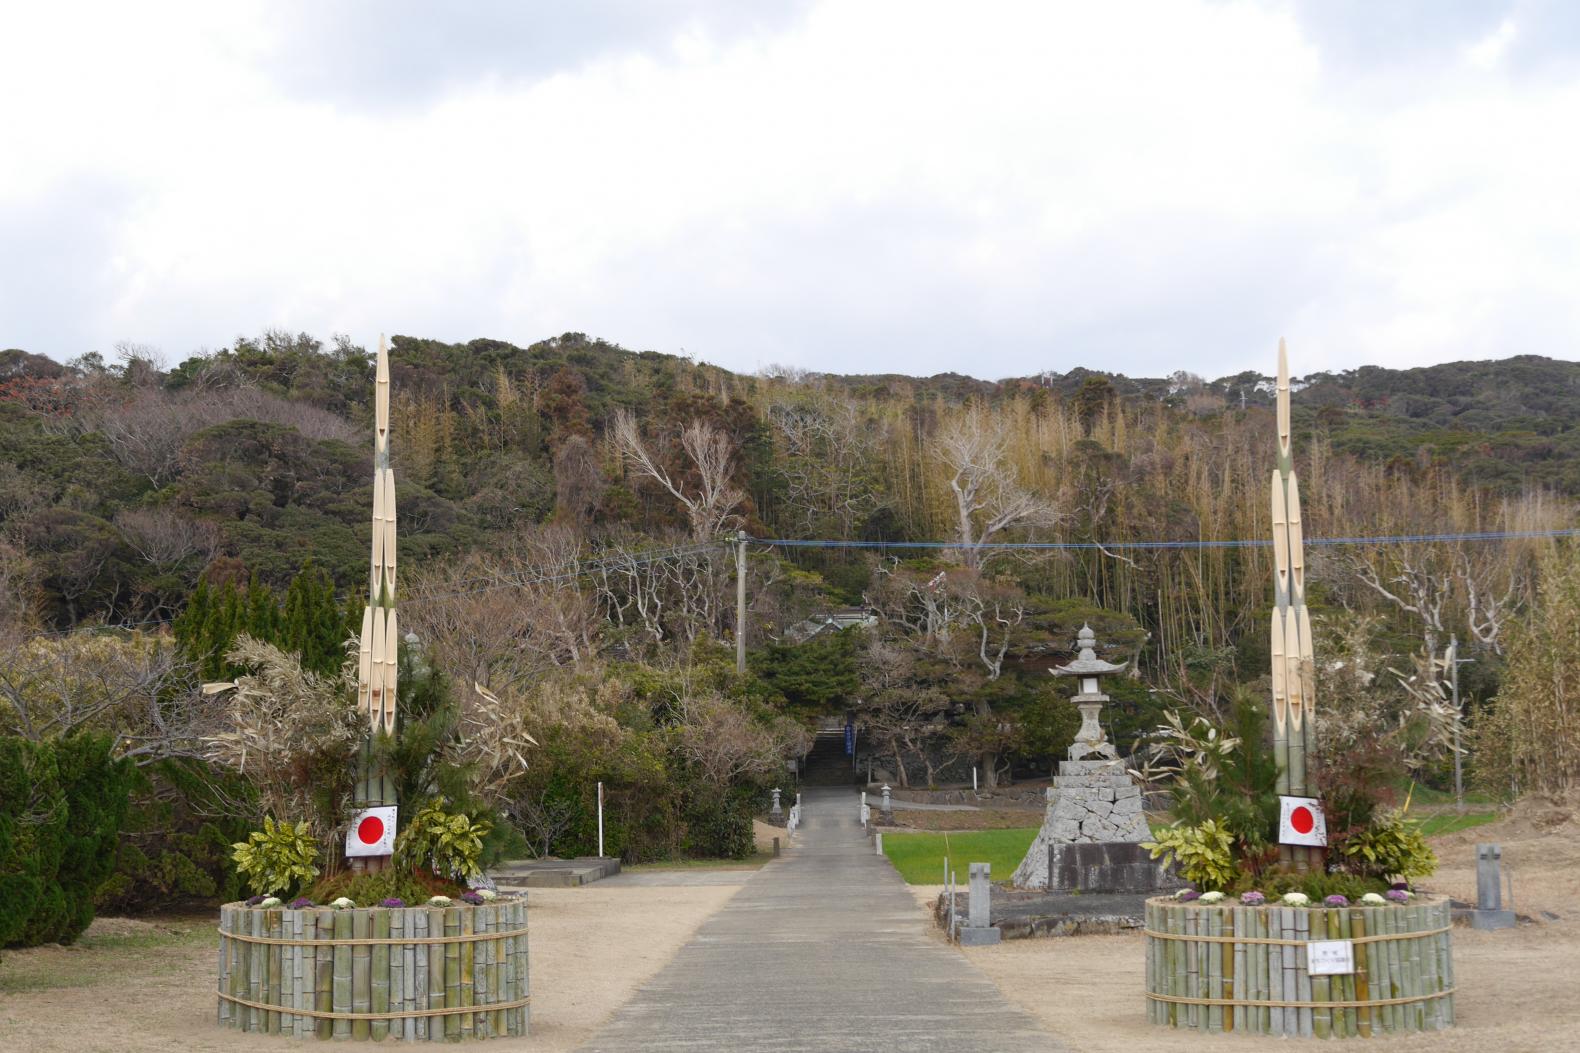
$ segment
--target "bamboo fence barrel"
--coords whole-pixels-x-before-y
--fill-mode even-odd
[[[1446,898],[1420,898],[1405,904],[1295,907],[1246,905],[1232,902],[1206,904],[1155,898],[1146,903],[1145,977],[1149,1020],[1156,1024],[1208,1032],[1229,1031],[1287,1037],[1361,1038],[1453,1027],[1454,993],[1450,906]],[[1311,943],[1347,943],[1352,963],[1351,971],[1311,973]]]
[[[217,1023],[238,1030],[323,1039],[446,1041],[527,1035],[529,982],[526,905],[524,897],[444,907],[260,909],[232,903],[221,907],[217,928]]]

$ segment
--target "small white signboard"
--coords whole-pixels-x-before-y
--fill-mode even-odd
[[[1308,964],[1308,974],[1313,975],[1349,975],[1355,972],[1353,942],[1348,940],[1336,941],[1313,941],[1307,944]]]
[[[386,856],[392,854],[396,832],[397,806],[379,806],[364,809],[354,814],[346,838],[346,853],[348,857]]]
[[[1322,807],[1318,799],[1305,797],[1280,796],[1281,812],[1279,843],[1322,847],[1327,845],[1327,835]]]

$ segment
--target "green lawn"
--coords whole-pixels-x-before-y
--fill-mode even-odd
[[[1451,811],[1441,811],[1427,816],[1411,816],[1420,820],[1423,836],[1432,837],[1454,833],[1492,822],[1500,817],[1499,812],[1468,812],[1461,814]]]
[[[969,864],[975,862],[990,863],[994,880],[1007,880],[1021,861],[1040,828],[1031,827],[955,833],[904,833],[884,832],[884,852],[908,884],[939,884],[943,882],[945,854],[958,882],[967,882]]]

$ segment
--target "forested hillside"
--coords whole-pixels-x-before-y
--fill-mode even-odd
[[[901,782],[932,782],[975,764],[987,780],[1045,769],[1068,741],[1076,718],[1046,674],[1090,621],[1111,658],[1132,661],[1133,677],[1113,685],[1112,734],[1127,746],[1174,705],[1213,715],[1267,670],[1268,553],[1262,547],[1150,548],[1138,542],[1265,540],[1274,443],[1269,376],[1131,378],[1083,369],[989,383],[965,377],[827,376],[772,369],[754,377],[570,334],[523,348],[485,339],[458,346],[403,336],[392,340],[393,462],[398,488],[402,619],[435,669],[520,703],[552,727],[548,772],[599,771],[638,800],[648,748],[725,788],[768,777],[799,739],[789,725],[853,708],[884,763]],[[62,364],[17,350],[0,353],[0,570],[6,632],[40,663],[5,682],[15,708],[85,626],[128,626],[155,640],[174,622],[173,664],[214,677],[241,632],[303,652],[309,667],[330,672],[366,589],[371,473],[371,359],[365,347],[269,332],[172,365],[141,349]],[[1371,368],[1299,379],[1293,427],[1310,538],[1564,529],[1575,525],[1580,365],[1531,357],[1400,371]],[[1538,598],[1541,562],[1562,543],[1538,539],[1310,547],[1322,690],[1335,706],[1405,720],[1423,692],[1440,698],[1448,639],[1458,638],[1471,717],[1497,692],[1509,640]],[[574,791],[531,775],[506,809],[548,850],[576,836],[585,811],[555,818],[546,802]],[[725,537],[747,532],[750,673],[736,678],[722,644],[734,636],[734,557]],[[177,755],[201,730],[159,713],[128,734],[150,757]],[[847,605],[870,612],[870,628],[808,636],[808,619]],[[1001,550],[999,542],[1076,542],[1075,549]],[[612,727],[647,745],[613,757]],[[684,848],[672,828],[643,853]],[[1419,774],[1441,781],[1447,761],[1438,751]]]

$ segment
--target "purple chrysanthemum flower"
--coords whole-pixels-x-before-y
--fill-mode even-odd
[[[1326,906],[1333,907],[1345,907],[1349,906],[1349,900],[1344,896],[1340,894],[1334,894],[1325,898],[1324,902]]]
[[[474,891],[469,891],[462,894],[459,898],[462,902],[472,905],[480,905],[485,902],[484,898]]]
[[[380,906],[387,908],[401,908],[406,906],[404,900],[398,897],[390,897],[380,901]]]
[[[1248,905],[1259,906],[1265,904],[1266,898],[1262,892],[1256,890],[1252,890],[1244,893],[1239,897],[1242,904]]]
[[[1408,882],[1401,881],[1390,884],[1390,889],[1394,891],[1404,891],[1408,892],[1410,888]]]
[[[1190,902],[1199,899],[1200,893],[1195,890],[1185,890],[1178,897],[1181,902]]]
[[[292,909],[302,909],[312,907],[315,905],[310,897],[302,896],[292,901],[288,906]]]
[[[1406,903],[1409,899],[1409,893],[1402,889],[1394,888],[1385,893],[1385,897],[1389,900],[1398,903]]]
[[[245,905],[251,907],[255,907],[262,903],[267,897],[261,894],[252,896],[245,901]]]

